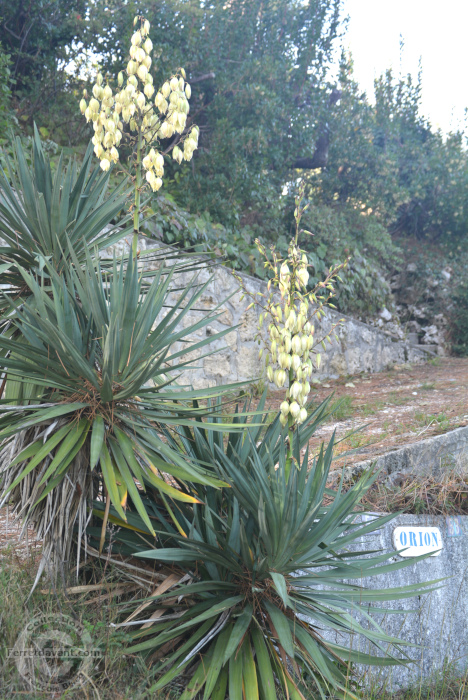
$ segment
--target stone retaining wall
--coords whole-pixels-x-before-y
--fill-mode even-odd
[[[202,358],[196,368],[187,371],[184,375],[184,383],[189,381],[197,388],[220,384],[261,378],[264,374],[262,363],[258,357],[258,346],[254,340],[257,330],[257,309],[246,310],[250,302],[247,297],[242,301],[238,283],[226,267],[218,265],[211,270],[205,267],[199,275],[199,283],[211,280],[198,305],[200,311],[191,313],[183,320],[186,327],[200,318],[204,311],[211,309],[224,300],[222,316],[190,340],[195,341],[230,327],[233,332],[209,346],[209,356]],[[423,350],[402,342],[392,342],[390,338],[377,329],[346,316],[345,322],[337,331],[339,342],[333,341],[322,354],[322,362],[318,376],[331,377],[381,371],[394,364],[425,362],[427,355]],[[330,329],[343,315],[329,309],[319,323],[315,323],[317,338],[326,335]],[[261,281],[243,273],[242,279],[250,292],[266,291],[266,285]],[[143,253],[158,248],[153,240],[141,237],[138,245]],[[193,272],[177,275],[176,286],[185,287],[193,276]],[[126,245],[124,241],[114,247],[119,251]],[[201,355],[201,351],[195,351],[194,361]],[[145,267],[150,270],[153,263],[148,262]]]
[[[400,666],[365,669],[366,675],[365,683],[374,689],[375,697],[379,696],[379,688],[394,689],[406,687],[432,678],[448,664],[453,664],[453,668],[461,675],[466,672],[468,655],[468,516],[432,516],[400,515],[377,532],[360,538],[360,542],[349,549],[355,550],[372,549],[388,552],[393,550],[392,535],[396,526],[437,526],[440,530],[444,546],[439,556],[432,556],[394,572],[355,582],[367,588],[380,588],[386,590],[445,578],[434,592],[399,601],[379,603],[379,606],[387,609],[409,611],[402,614],[391,613],[374,616],[385,632],[422,648],[405,647],[405,651],[414,662],[407,668]],[[347,640],[340,634],[339,643],[344,645],[348,641],[356,649],[372,652],[366,640]],[[369,625],[368,621],[363,617],[360,621],[365,628]],[[401,561],[400,556],[396,554],[390,561]]]

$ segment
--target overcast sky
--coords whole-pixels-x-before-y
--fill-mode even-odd
[[[391,66],[398,75],[401,67],[403,74],[410,72],[416,77],[419,59],[422,58],[422,111],[435,127],[440,127],[445,131],[463,124],[465,109],[468,105],[468,0],[372,0],[344,0],[344,13],[349,16],[348,30],[344,38],[344,46],[353,53],[356,79],[369,96],[373,96],[373,79]],[[403,55],[400,63],[400,34],[404,41]]]

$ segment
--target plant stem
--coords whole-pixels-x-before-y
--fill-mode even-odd
[[[288,481],[293,461],[294,435],[294,419],[289,413],[288,420],[288,444],[286,460],[285,469],[286,481]],[[294,381],[294,372],[291,367],[289,370],[289,389]]]
[[[134,232],[132,246],[132,254],[135,259],[137,255],[138,237],[139,233],[140,217],[140,193],[141,185],[142,163],[141,153],[142,149],[142,124],[139,124],[137,151],[136,178],[135,193],[134,222]]]

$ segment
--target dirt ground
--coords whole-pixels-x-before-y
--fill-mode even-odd
[[[333,393],[332,402],[335,409],[333,416],[316,434],[311,443],[311,448],[318,447],[323,440],[327,441],[335,429],[338,441],[337,454],[347,452],[346,463],[351,464],[378,456],[395,448],[422,440],[433,435],[440,434],[468,424],[468,358],[441,358],[437,357],[422,365],[395,365],[393,369],[375,374],[364,374],[340,378],[313,385],[311,396],[318,404]],[[283,396],[282,391],[271,395],[270,407],[278,408]],[[334,462],[337,467],[344,463],[343,459]],[[346,439],[348,433],[359,430]]]

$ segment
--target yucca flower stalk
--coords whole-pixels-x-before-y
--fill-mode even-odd
[[[164,172],[164,154],[171,152],[174,160],[180,164],[183,160],[190,161],[198,144],[199,129],[194,124],[188,129],[187,120],[191,87],[186,81],[185,69],[181,68],[156,92],[150,70],[152,61],[151,56],[153,45],[149,36],[150,22],[139,15],[134,18],[135,31],[131,38],[131,45],[126,70],[118,73],[116,88],[99,72],[92,90],[92,97],[87,101],[87,90],[80,102],[80,108],[87,120],[93,122],[94,134],[93,139],[94,151],[104,172],[110,169],[111,164],[119,161],[119,150],[121,143],[130,146],[132,154],[127,167],[134,180],[134,234],[132,248],[133,255],[137,255],[137,246],[141,205],[141,194],[147,184],[154,193],[162,187]],[[165,150],[161,149],[160,141],[170,139],[176,136]],[[143,170],[146,174],[143,181]]]
[[[325,314],[324,307],[335,308],[331,300],[335,294],[335,280],[340,279],[339,274],[347,265],[347,261],[330,269],[325,279],[317,284],[314,289],[308,289],[309,278],[307,253],[299,247],[299,238],[301,233],[300,224],[303,213],[309,205],[302,206],[305,186],[302,183],[295,201],[295,237],[290,241],[287,258],[280,258],[273,247],[268,254],[264,245],[257,239],[256,244],[260,253],[265,260],[264,265],[270,274],[266,293],[253,293],[248,291],[240,278],[243,294],[253,299],[248,308],[260,307],[259,330],[256,339],[261,347],[258,355],[265,357],[267,379],[279,388],[286,387],[285,396],[280,408],[280,422],[288,431],[288,449],[286,472],[288,479],[293,460],[295,431],[308,418],[307,404],[310,391],[310,379],[314,369],[320,368],[321,354],[317,351],[318,345],[325,349],[326,340],[332,344],[332,337],[343,319],[333,325],[327,335],[317,338],[313,319],[320,320]],[[268,339],[261,330],[267,324]]]

